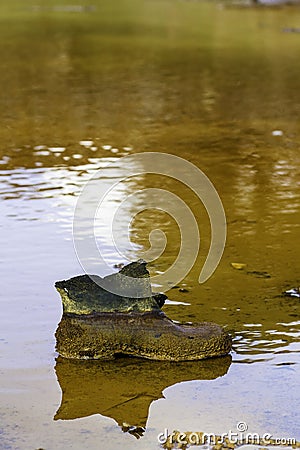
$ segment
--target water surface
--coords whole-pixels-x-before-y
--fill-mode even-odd
[[[117,0],[113,2],[96,2],[92,5],[52,1],[39,4],[14,0],[0,5],[0,81],[2,88],[0,103],[1,125],[0,132],[1,268],[2,284],[0,341],[1,401],[0,447],[6,449],[121,448],[128,449],[158,449],[157,437],[165,428],[220,433],[235,429],[237,422],[247,421],[249,431],[299,439],[299,298],[282,296],[282,291],[300,285],[299,237],[300,227],[300,77],[300,34],[284,32],[287,27],[299,28],[300,12],[296,7],[264,8],[234,8],[211,2]],[[134,360],[121,360],[114,363],[73,363],[56,359],[54,332],[62,314],[60,299],[53,287],[54,281],[83,273],[72,243],[72,222],[75,204],[82,187],[98,170],[104,182],[118,177],[122,170],[122,156],[146,151],[165,152],[180,156],[192,162],[210,178],[220,195],[227,217],[228,235],[224,255],[214,275],[202,286],[197,281],[209,247],[210,237],[209,221],[203,206],[191,191],[172,179],[147,175],[123,182],[107,202],[107,214],[97,225],[99,243],[111,266],[124,260],[115,254],[108,238],[106,216],[126,197],[148,187],[167,189],[181,196],[195,214],[201,233],[201,249],[195,265],[178,287],[168,291],[170,301],[163,310],[177,321],[214,321],[224,325],[236,336],[231,359],[172,365]],[[136,216],[131,223],[130,233],[132,244],[125,255],[134,260],[149,245],[148,236],[153,227],[163,229],[169,239],[164,254],[148,266],[152,275],[165,271],[177,256],[180,242],[179,229],[173,219],[160,211],[150,210]],[[128,225],[140,206],[133,200],[118,230],[125,240]],[[230,263],[246,263],[244,270],[235,270]],[[109,162],[117,162],[114,171],[108,169]]]

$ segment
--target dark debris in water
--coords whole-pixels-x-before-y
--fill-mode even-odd
[[[268,279],[266,278],[271,278],[271,276],[268,272],[264,271],[247,271],[247,272],[248,275],[252,275],[258,278],[263,278]]]
[[[189,292],[190,289],[187,287],[186,286],[185,282],[184,284],[180,285],[176,285],[171,287],[171,289],[177,289],[178,291],[182,293],[186,293]]]
[[[287,33],[300,33],[300,27],[286,27],[282,29],[282,32]]]
[[[122,269],[123,268],[125,264],[123,263],[118,263],[114,264],[113,268],[118,269]]]

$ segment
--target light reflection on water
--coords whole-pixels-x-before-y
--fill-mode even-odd
[[[298,27],[299,10],[283,8],[275,10],[219,8],[212,2],[106,2],[90,12],[84,9],[77,14],[61,9],[20,9],[17,0],[1,9],[0,45],[1,49],[0,82],[4,88],[0,104],[1,121],[0,138],[0,270],[3,277],[1,307],[0,358],[3,434],[6,448],[70,448],[100,448],[101,435],[106,437],[105,448],[155,449],[157,435],[163,428],[221,433],[233,428],[238,420],[246,419],[253,431],[300,438],[297,426],[299,397],[299,298],[283,297],[281,292],[300,285],[299,237],[300,221],[299,39],[296,34],[282,33],[282,26]],[[113,172],[105,165],[120,159],[127,154],[140,151],[164,151],[183,157],[197,165],[213,182],[222,199],[227,216],[228,234],[225,252],[217,271],[209,281],[200,287],[196,281],[209,248],[210,230],[205,211],[190,191],[174,181],[144,176],[122,183],[106,202],[107,214],[96,222],[98,242],[112,267],[124,259],[113,251],[108,234],[109,215],[124,198],[139,189],[156,187],[178,192],[195,213],[201,231],[201,250],[195,267],[177,287],[170,289],[164,310],[173,320],[191,322],[206,320],[223,324],[234,336],[233,363],[204,362],[197,366],[163,367],[147,362],[129,361],[99,366],[113,375],[106,381],[111,395],[113,379],[120,398],[114,414],[105,409],[91,373],[83,364],[71,379],[67,364],[60,380],[75,405],[75,418],[79,390],[89,375],[94,403],[88,388],[81,407],[95,415],[79,420],[52,420],[61,403],[61,393],[54,374],[55,344],[54,333],[61,314],[61,303],[53,287],[54,281],[82,273],[72,243],[72,221],[75,204],[82,187],[100,169],[103,184],[119,176],[118,169]],[[164,230],[169,240],[163,256],[149,265],[150,274],[164,272],[174,260],[179,248],[179,231],[172,219],[161,212],[148,211],[135,217],[130,226],[132,244],[127,252],[134,260],[140,249],[149,248],[149,234],[154,226]],[[120,433],[116,423],[121,408],[125,414],[148,411],[147,429],[139,445],[131,435]],[[140,205],[133,200],[119,224],[118,232],[126,243],[127,226]],[[247,265],[241,270],[233,269],[232,262]],[[215,363],[217,369],[208,377]]]
[[[166,312],[174,315],[174,319],[192,321],[203,320],[202,311],[206,320],[217,321],[227,326],[229,330],[237,334],[234,345],[237,354],[252,355],[256,359],[262,354],[268,353],[274,359],[276,354],[275,350],[298,340],[300,322],[293,321],[289,325],[288,316],[297,317],[297,305],[294,300],[281,296],[286,281],[278,288],[273,284],[274,270],[284,271],[282,265],[274,264],[266,257],[267,267],[273,275],[265,271],[247,270],[256,268],[257,260],[251,261],[247,251],[247,269],[239,272],[232,270],[228,273],[227,266],[221,264],[218,271],[225,284],[235,274],[236,293],[231,292],[228,300],[225,295],[219,307],[216,303],[210,304],[211,292],[217,292],[219,280],[211,279],[203,289],[195,283],[195,279],[188,275],[186,282],[182,286],[188,286],[187,293],[181,293],[181,289],[172,289],[169,293],[170,301],[165,304]],[[118,161],[118,158],[105,156],[74,165],[61,164],[55,167],[39,168],[20,168],[1,171],[0,182],[0,194],[6,209],[3,226],[6,220],[27,221],[38,221],[45,229],[55,227],[55,232],[60,234],[64,240],[72,240],[72,220],[77,198],[85,184],[95,175],[105,183],[122,176],[121,163],[112,170],[108,163]],[[299,215],[299,192],[294,189],[298,182],[298,169],[295,164],[280,161],[271,168],[272,175],[270,178],[272,198],[269,193],[268,204],[269,214],[266,210],[266,217],[259,218],[260,210],[256,178],[249,175],[248,163],[239,167],[238,177],[232,187],[234,192],[235,202],[233,211],[227,210],[229,233],[239,239],[241,234],[249,237],[252,247],[258,238],[264,240],[266,236],[274,236],[275,242],[271,239],[268,247],[281,252],[282,242],[277,240],[279,223],[274,224],[274,215],[280,223],[280,232],[292,234],[294,228],[299,228],[299,222],[278,220],[284,214]],[[162,180],[137,177],[135,181],[129,180],[120,183],[105,199],[103,206],[106,215],[97,218],[95,225],[95,235],[101,251],[113,270],[114,264],[138,258],[138,251],[149,246],[148,237],[153,226],[163,229],[167,234],[169,243],[164,256],[149,265],[151,274],[160,274],[174,259],[179,237],[176,224],[156,211],[147,211],[133,219],[141,205],[133,195],[129,208],[115,227],[123,246],[127,241],[127,228],[129,224],[132,242],[124,255],[117,253],[110,238],[110,221],[116,209],[130,194],[148,186],[158,186],[176,191],[176,184],[169,180],[162,185]],[[261,311],[256,299],[261,302],[275,305],[274,311],[268,311],[268,316],[263,318],[266,311],[264,306]],[[209,240],[209,235],[202,218],[199,223],[203,241]],[[243,216],[249,213],[249,218],[230,221],[236,210],[240,210]],[[285,180],[282,184],[281,166],[284,162],[288,169],[285,173]],[[37,145],[32,152],[33,156],[43,148],[47,146]],[[81,141],[89,150],[94,141]],[[240,296],[247,299],[247,288],[250,299],[240,305]],[[252,324],[246,324],[249,317],[259,321]],[[263,286],[269,288],[266,292],[269,297],[264,299]],[[257,229],[258,222],[265,222],[262,229]],[[238,289],[240,282],[243,286],[242,295]],[[256,242],[258,253],[260,250],[261,242]],[[103,145],[108,151],[114,147],[107,145]],[[279,320],[286,320],[286,325],[282,324]],[[237,244],[232,252],[239,250]],[[251,280],[248,287],[245,279]],[[276,339],[276,335],[280,335],[283,339]],[[194,198],[187,199],[193,204]],[[276,184],[277,189],[273,189],[272,184]],[[255,332],[253,327],[260,327]]]
[[[179,367],[172,371],[162,366],[158,368],[160,383],[155,382],[156,369],[152,365],[140,367],[138,361],[133,367],[139,371],[139,381],[127,392],[125,380],[130,381],[134,373],[132,368],[119,368],[121,378],[110,375],[111,383],[99,379],[103,400],[97,401],[94,382],[100,376],[95,367],[79,367],[76,372],[65,364],[56,367],[57,378],[64,396],[51,407],[47,397],[44,401],[51,419],[57,409],[55,426],[69,434],[71,429],[76,433],[78,429],[64,425],[76,417],[87,417],[86,428],[94,435],[93,415],[100,414],[108,420],[112,419],[124,430],[142,438],[145,448],[151,449],[161,428],[160,416],[168,417],[164,425],[174,428],[224,432],[240,417],[240,401],[235,398],[232,404],[227,397],[228,383],[233,383],[235,395],[249,396],[253,390],[266,390],[265,381],[260,378],[260,367],[273,383],[270,394],[277,397],[277,402],[264,401],[261,407],[250,401],[244,414],[256,431],[275,430],[282,433],[297,433],[289,411],[295,411],[297,400],[286,391],[285,395],[289,402],[284,409],[285,418],[279,428],[277,416],[285,389],[274,372],[275,368],[284,374],[283,381],[289,380],[290,392],[296,392],[295,379],[299,362],[299,342],[300,328],[298,299],[281,295],[282,291],[298,282],[292,263],[299,250],[293,245],[299,228],[298,215],[299,193],[296,188],[298,169],[291,161],[282,184],[281,164],[272,169],[269,192],[260,192],[255,174],[249,174],[248,163],[234,166],[228,161],[228,167],[236,173],[234,183],[224,185],[222,199],[226,207],[228,226],[228,241],[224,256],[214,276],[201,287],[196,282],[199,268],[202,264],[209,241],[209,224],[205,222],[202,209],[197,209],[196,199],[182,188],[181,194],[195,212],[201,231],[202,246],[196,268],[180,284],[168,292],[169,298],[164,308],[165,312],[176,321],[192,322],[206,320],[221,323],[234,335],[233,365],[228,364],[222,373],[222,364],[217,364],[221,374],[214,372],[209,376],[210,362],[204,363],[203,369],[192,366],[190,375]],[[8,309],[2,316],[4,322],[1,367],[12,374],[3,381],[2,393],[6,396],[24,396],[25,405],[31,402],[21,387],[11,390],[10,383],[16,377],[13,385],[18,387],[21,374],[28,370],[25,383],[29,392],[33,391],[32,383],[41,387],[37,395],[42,398],[41,391],[49,376],[44,370],[53,367],[55,339],[49,340],[60,318],[61,306],[58,298],[53,302],[55,295],[52,287],[55,280],[82,273],[73,248],[72,237],[72,223],[75,205],[82,188],[97,173],[104,184],[122,176],[122,160],[120,156],[99,156],[92,158],[86,155],[54,166],[47,165],[51,152],[44,156],[44,167],[22,167],[0,171],[0,192],[2,208],[2,229],[6,230],[0,239],[3,254],[2,275],[9,280],[12,273],[19,273],[19,289],[10,284],[6,289],[7,298],[13,298]],[[153,227],[163,229],[168,237],[166,252],[149,266],[150,273],[155,275],[165,270],[173,261],[178,251],[179,233],[175,222],[160,212],[146,211],[132,219],[140,208],[141,198],[137,202],[133,197],[117,226],[117,232],[125,244],[129,223],[132,243],[125,256],[136,260],[139,250],[149,247],[148,236]],[[95,231],[101,251],[113,270],[116,263],[124,262],[124,256],[115,253],[110,237],[110,218],[116,207],[133,192],[151,186],[179,192],[175,181],[141,176],[121,183],[104,202],[105,216],[98,217],[95,223]],[[206,403],[215,405],[225,401],[231,405],[231,413],[224,419],[218,418],[215,407],[207,409],[205,420],[196,407],[199,393]],[[186,420],[172,413],[158,400],[163,394],[170,409],[175,401],[184,406],[182,390],[191,398],[190,413]],[[116,427],[110,425],[108,433],[116,439],[111,449],[120,442],[131,449],[135,444],[115,435]],[[35,356],[40,354],[38,384],[31,375],[31,366],[36,367]],[[232,261],[247,263],[245,269],[238,271],[229,266]],[[208,171],[212,168],[209,157],[203,154],[200,161]],[[214,383],[214,395],[203,389],[203,384]],[[64,438],[54,438],[54,447],[63,448]],[[119,401],[115,407],[116,390],[111,400],[111,385],[118,389]],[[12,235],[13,251],[7,247],[5,235]],[[291,260],[289,265],[281,254],[286,249]],[[28,425],[21,416],[19,422],[28,434]],[[224,176],[216,169],[214,174],[218,183]],[[266,194],[268,198],[265,211],[260,208]],[[119,161],[120,165],[111,170],[108,163]],[[275,258],[260,249],[269,247]],[[90,447],[95,448],[97,438],[91,438]],[[38,291],[42,289],[45,293],[40,301]],[[49,390],[54,398],[57,393],[53,387]],[[249,383],[249,390],[244,391],[243,383]],[[36,439],[40,434],[35,430],[31,434]],[[212,426],[212,422],[222,423],[222,427]],[[115,370],[105,365],[101,370]],[[164,384],[161,375],[166,369]],[[22,334],[22,345],[17,339]],[[32,332],[32,322],[37,324]],[[272,410],[272,420],[267,412]],[[53,427],[54,437],[58,429]],[[288,213],[291,220],[284,219]]]

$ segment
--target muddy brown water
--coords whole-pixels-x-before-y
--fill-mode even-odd
[[[269,433],[278,438],[299,438],[299,298],[282,296],[282,291],[300,285],[300,106],[300,35],[285,30],[299,28],[300,12],[296,7],[264,8],[227,7],[220,3],[122,0],[84,4],[54,1],[36,3],[13,0],[0,5],[0,111],[1,287],[0,368],[1,378],[0,449],[117,449],[158,449],[157,435],[165,430],[202,431],[218,434],[237,430],[237,422],[246,422],[249,432]],[[209,177],[222,199],[227,218],[227,240],[224,255],[212,278],[200,286],[197,280],[209,248],[210,228],[206,211],[192,192],[177,181],[149,174],[125,181],[105,204],[108,213],[132,193],[150,187],[167,189],[181,196],[195,214],[201,234],[201,248],[195,265],[176,288],[168,290],[170,300],[163,310],[177,321],[214,321],[234,332],[234,350],[230,358],[194,363],[169,364],[125,359],[105,363],[56,361],[54,332],[61,316],[61,302],[52,284],[57,280],[82,273],[72,242],[73,211],[82,186],[100,169],[104,184],[121,174],[123,155],[148,151],[170,153],[191,161]],[[148,266],[152,276],[167,270],[179,251],[180,233],[174,220],[161,211],[149,210],[134,217],[140,205],[133,200],[116,229],[125,240],[129,221],[132,246],[125,248],[127,257],[134,259],[149,246],[148,235],[154,227],[165,231],[168,241],[164,254]],[[98,225],[99,245],[111,268],[125,259],[115,253],[108,236],[108,224],[104,218]],[[246,264],[242,271],[232,267],[231,263]],[[106,165],[115,162],[113,171]]]

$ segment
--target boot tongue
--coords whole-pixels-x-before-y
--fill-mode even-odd
[[[137,312],[160,311],[160,304],[162,304],[162,299],[157,300],[153,297],[149,272],[146,268],[146,261],[139,260],[124,267],[121,271],[102,278],[96,275],[83,275],[66,280],[60,281],[55,283],[56,288],[60,294],[62,299],[64,313],[83,314],[88,314],[102,312],[120,312],[124,313]]]
[[[118,272],[129,277],[137,278],[146,277],[150,277],[150,275],[146,267],[147,263],[147,262],[142,259],[140,259],[135,262],[133,262],[125,266]]]

